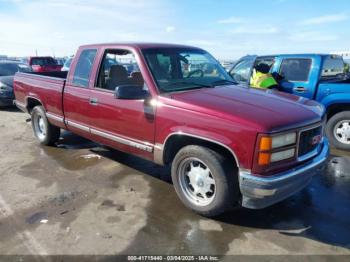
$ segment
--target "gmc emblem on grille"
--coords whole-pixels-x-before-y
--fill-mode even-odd
[[[310,144],[313,145],[319,144],[321,142],[322,136],[321,135],[317,135],[315,136],[311,139]]]

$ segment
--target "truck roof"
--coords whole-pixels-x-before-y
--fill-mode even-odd
[[[158,48],[188,48],[202,50],[202,49],[193,46],[176,44],[166,43],[155,43],[149,42],[151,43],[141,42],[114,42],[110,43],[102,43],[83,45],[79,47],[84,48],[96,48],[106,46],[123,46],[123,47],[127,46],[141,49]]]

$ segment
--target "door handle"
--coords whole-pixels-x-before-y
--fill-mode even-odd
[[[96,98],[89,98],[89,104],[97,106],[95,105],[98,105],[98,99]]]
[[[301,87],[300,87],[293,88],[294,91],[298,93],[303,93],[307,92],[307,88]]]

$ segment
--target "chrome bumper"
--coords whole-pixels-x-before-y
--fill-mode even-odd
[[[312,176],[320,172],[320,170],[324,168],[329,152],[329,147],[328,140],[324,139],[321,152],[316,156],[302,165],[295,168],[275,175],[270,177],[262,177],[256,176],[244,170],[240,170],[239,178],[240,188],[242,195],[242,206],[253,209],[260,209],[269,206],[287,198],[305,187],[311,181]]]

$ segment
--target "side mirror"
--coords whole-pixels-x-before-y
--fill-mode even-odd
[[[145,90],[143,90],[143,87],[139,85],[120,85],[115,88],[115,93],[114,91],[115,98],[120,99],[128,99],[133,100],[144,99],[148,97],[149,95],[149,93]]]

